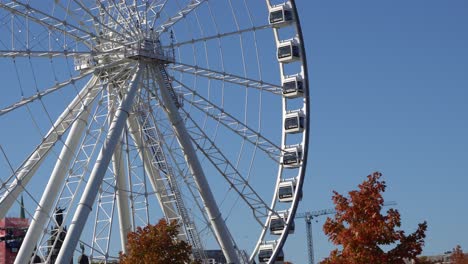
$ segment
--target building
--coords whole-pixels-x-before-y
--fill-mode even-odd
[[[13,217],[8,217],[0,220],[0,263],[9,264],[13,264],[25,236],[27,230],[29,226],[29,220],[25,218],[24,205],[22,197],[21,200],[21,210],[20,217],[17,218]]]
[[[220,250],[206,250],[204,251],[206,258],[206,259],[203,264],[223,264],[227,263],[227,262],[222,251]]]
[[[444,253],[444,254],[432,256],[425,256],[426,259],[435,263],[433,264],[450,264],[454,263],[450,260],[452,253],[451,251],[448,251]],[[464,254],[466,258],[468,258],[468,254]]]

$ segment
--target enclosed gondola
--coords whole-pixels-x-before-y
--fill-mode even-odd
[[[278,215],[272,215],[270,219],[270,223],[269,227],[270,229],[270,233],[273,235],[280,235],[282,234],[286,224],[287,220],[288,212],[278,212]],[[289,234],[293,234],[295,230],[295,226],[294,221],[293,219],[290,228],[288,232]]]
[[[304,129],[304,116],[302,112],[300,111],[294,111],[287,114],[286,114],[284,122],[284,128],[286,133],[299,133],[303,131]]]
[[[285,168],[296,168],[300,166],[302,157],[302,150],[301,146],[292,146],[294,147],[286,148],[281,158],[281,162]]]
[[[302,77],[300,75],[296,75],[296,76],[289,77],[283,80],[282,85],[282,93],[284,97],[289,98],[293,98],[302,97],[303,95],[303,88],[304,90]]]
[[[273,251],[275,247],[275,242],[268,242],[265,244],[260,245],[258,255],[259,263],[268,263],[268,262],[273,254]],[[283,264],[284,262],[284,254],[282,248],[281,250],[278,254],[274,263],[275,264]]]
[[[278,200],[281,202],[292,202],[294,199],[295,192],[297,184],[297,182],[295,178],[291,179],[289,179],[279,183],[278,192],[277,197],[278,195]],[[299,198],[301,201],[302,197],[302,189],[299,193]]]
[[[284,63],[288,63],[300,60],[300,50],[299,45],[295,39],[291,39],[293,40],[287,40],[283,42],[280,43],[277,50],[277,57],[280,62]]]
[[[294,18],[293,19],[293,14],[292,9],[288,1],[286,3],[272,7],[270,10],[269,15],[269,22],[273,27],[278,28],[290,25]]]

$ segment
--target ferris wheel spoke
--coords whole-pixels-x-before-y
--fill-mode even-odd
[[[63,10],[66,14],[74,19],[81,27],[85,28],[88,32],[92,32],[93,29],[89,26],[84,23],[83,22],[79,17],[80,15],[75,12],[78,10],[70,10],[70,1],[68,1],[67,6],[66,8],[61,2],[57,1],[56,0],[54,4]]]
[[[241,76],[218,71],[204,68],[199,66],[194,66],[179,62],[174,62],[174,65],[170,65],[169,69],[183,73],[187,73],[192,75],[206,77],[204,78],[219,80],[243,86],[270,92],[276,94],[281,94],[282,90],[280,86],[273,84]]]
[[[133,36],[137,34],[137,33],[132,26],[130,26],[129,20],[123,15],[114,0],[112,0],[112,5],[105,6],[103,2],[99,2],[100,6],[100,7],[113,22],[116,26],[117,25],[128,33],[128,36]],[[112,13],[111,15],[111,11],[117,12],[116,17],[117,15],[117,19]]]
[[[0,6],[10,11],[10,12],[18,14],[39,24],[57,30],[74,38],[81,41],[91,49],[93,46],[93,41],[96,42],[97,40],[116,44],[121,45],[120,41],[111,38],[107,38],[94,33],[83,29],[70,23],[65,20],[60,19],[35,8],[29,5],[16,0],[12,0],[15,4],[8,6],[0,3]],[[28,12],[21,11],[21,9],[26,9]],[[57,27],[59,26],[63,26],[63,28]],[[65,29],[70,27],[70,30]],[[82,35],[77,34],[78,32]]]
[[[161,13],[164,9],[168,1],[169,0],[162,0],[164,1],[157,0],[153,0],[151,4],[149,5],[148,10],[152,10],[150,11],[155,15],[151,16],[153,17],[153,21],[151,25],[151,28],[154,28],[155,23],[158,18],[160,17]],[[156,9],[158,10],[155,10]]]
[[[39,167],[55,144],[77,119],[83,111],[81,108],[86,106],[83,102],[83,98],[89,97],[94,98],[101,87],[102,86],[96,85],[97,79],[93,77],[57,120],[51,130],[47,134],[39,145],[18,168],[17,170],[4,181],[0,189],[1,193],[0,206],[0,218],[3,218],[10,207],[18,196],[24,189]]]
[[[122,34],[122,33],[115,30],[110,27],[102,22],[99,18],[94,15],[86,6],[81,3],[81,1],[73,0],[85,13],[87,13],[93,22],[95,27],[96,33],[99,33],[98,27],[102,27],[115,34],[119,36],[123,39],[125,39],[126,36]]]
[[[197,8],[199,5],[208,0],[190,0],[190,2],[184,7],[179,11],[177,13],[175,16],[171,17],[163,23],[156,29],[155,30],[155,34],[160,35],[176,24],[178,22],[184,18],[191,12]]]
[[[60,51],[52,50],[20,50],[14,49],[16,50],[0,50],[0,58],[14,58],[18,57],[43,58],[49,58],[62,57],[75,56],[92,55],[90,54],[100,55],[107,54],[104,52],[94,52],[84,51],[82,52],[78,51],[58,50]]]
[[[241,121],[225,111],[223,108],[211,102],[189,87],[178,80],[173,80],[192,95],[194,99],[183,101],[187,102],[211,118],[221,123],[221,124],[260,149],[266,153],[273,161],[277,162],[281,151],[281,147],[273,143],[273,141],[268,139],[258,132],[248,126]]]
[[[0,116],[10,112],[36,100],[41,99],[45,96],[46,96],[60,90],[65,87],[66,87],[71,84],[73,84],[79,80],[90,75],[91,73],[92,72],[87,72],[78,76],[70,78],[69,80],[59,83],[51,87],[41,90],[43,91],[38,91],[36,94],[26,98],[21,99],[21,100],[10,105],[4,108],[0,109]]]
[[[0,7],[8,11],[13,14],[19,15],[51,30],[57,31],[62,33],[82,43],[90,48],[94,45],[90,42],[92,38],[97,37],[93,34],[73,26],[52,16],[31,7],[30,6],[14,0],[14,4],[7,5],[0,2]],[[23,11],[24,8],[25,10],[27,5],[28,7],[28,12]],[[37,17],[33,15],[38,14],[44,17]],[[66,27],[70,27],[71,29],[67,31]],[[79,35],[78,32],[84,33]],[[63,28],[59,27],[63,25]]]
[[[103,65],[93,68],[95,69],[84,71],[80,75],[73,77],[66,81],[57,84],[52,87],[47,88],[29,97],[21,99],[21,100],[1,109],[0,110],[0,116],[1,116],[21,107],[26,105],[36,100],[39,100],[46,96],[64,88],[71,84],[74,84],[81,79],[82,79],[97,71],[104,70],[110,67],[114,67],[125,61],[121,60],[123,61],[118,61],[107,65]],[[126,67],[126,65],[123,65],[124,70]]]
[[[203,42],[215,39],[219,39],[235,35],[240,35],[244,33],[250,32],[254,32],[260,30],[267,29],[271,29],[271,25],[264,25],[262,26],[254,26],[249,28],[241,29],[234,31],[223,33],[219,33],[215,35],[184,41],[178,42],[174,42],[173,44],[164,46],[162,47],[167,48],[178,47],[186,45],[192,45],[201,42]]]
[[[184,110],[186,116],[191,122],[190,130],[191,134],[191,139],[194,143],[199,151],[203,154],[218,171],[227,181],[230,185],[246,203],[251,208],[255,218],[258,223],[263,227],[263,220],[271,213],[275,213],[261,197],[257,193],[251,186],[246,178],[242,175],[217,146],[190,115]]]
[[[115,0],[111,0],[113,4],[114,9],[117,11],[118,15],[118,19],[122,19],[120,20],[132,31],[135,36],[141,35],[141,30],[134,26],[137,22],[135,19],[135,14],[132,12],[130,7],[128,6],[127,1],[120,1],[117,4]]]

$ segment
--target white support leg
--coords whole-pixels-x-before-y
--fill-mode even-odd
[[[77,207],[76,211],[67,233],[62,247],[59,253],[56,263],[70,263],[75,249],[79,240],[87,219],[91,211],[99,189],[108,167],[116,146],[121,138],[123,129],[134,99],[139,87],[142,69],[139,66],[131,81],[127,93],[118,108],[109,129],[108,135],[98,156],[85,188],[84,192]]]
[[[233,263],[238,264],[240,263],[236,253],[236,248],[231,235],[222,217],[203,170],[189,136],[183,121],[179,113],[175,103],[169,93],[167,85],[170,84],[165,83],[164,79],[160,72],[162,66],[158,66],[154,72],[157,81],[160,89],[166,112],[171,122],[178,141],[183,151],[188,166],[197,186],[206,209],[206,211],[214,230],[215,236],[228,263]]]
[[[113,168],[115,174],[116,180],[117,190],[116,194],[117,198],[117,204],[119,221],[121,242],[121,249],[124,254],[126,251],[127,237],[128,233],[132,231],[132,226],[130,218],[128,188],[126,176],[125,172],[124,161],[122,153],[121,142],[119,142],[115,150],[112,158]]]
[[[45,189],[42,197],[40,201],[26,235],[24,241],[16,258],[15,263],[20,264],[29,262],[39,238],[43,232],[46,223],[52,213],[54,202],[65,179],[68,168],[75,153],[80,139],[86,126],[87,120],[90,114],[90,106],[94,100],[97,94],[97,90],[89,93],[85,99],[77,120],[73,124],[64,146],[63,146],[58,160],[55,165],[49,181]],[[98,77],[93,76],[84,89],[88,89],[96,83]]]
[[[132,231],[132,223],[130,218],[129,203],[129,191],[127,181],[127,177],[124,164],[124,159],[122,151],[122,142],[123,138],[118,142],[112,157],[112,164],[117,188],[116,193],[117,210],[119,222],[119,232],[121,240],[121,251],[126,254],[127,237],[128,233]],[[108,118],[108,122],[111,123],[114,117],[115,109],[114,104],[109,99],[108,109],[109,113]],[[111,94],[111,90],[115,89],[114,85],[108,85],[108,93]]]
[[[49,152],[62,135],[68,130],[75,118],[80,112],[80,106],[84,97],[89,93],[99,90],[91,81],[95,82],[97,79],[92,78],[88,83],[69,105],[57,120],[52,128],[44,138],[42,142],[30,155],[27,159],[15,172],[15,179],[2,196],[0,200],[0,219],[3,219],[19,195],[23,190],[47,156]]]

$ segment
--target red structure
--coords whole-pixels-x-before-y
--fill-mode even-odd
[[[22,218],[5,218],[0,220],[0,263],[13,264],[29,225],[28,219]]]

